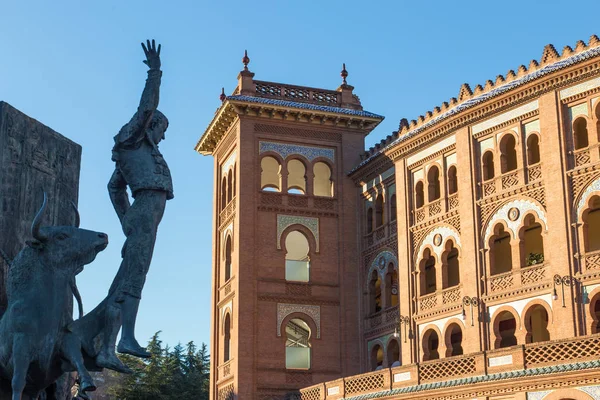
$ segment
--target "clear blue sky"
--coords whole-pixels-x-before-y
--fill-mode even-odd
[[[78,278],[87,311],[103,298],[120,263],[120,251],[124,238],[105,188],[114,167],[110,159],[113,137],[136,109],[146,76],[140,41],[155,37],[163,46],[163,79],[160,108],[171,122],[161,149],[172,170],[176,199],[168,202],[142,301],[137,330],[140,341],[145,342],[156,330],[163,330],[162,338],[171,345],[191,340],[209,342],[210,334],[211,249],[213,159],[196,154],[192,149],[217,109],[221,85],[229,93],[234,89],[244,49],[249,49],[250,67],[258,79],[335,89],[339,85],[341,64],[346,62],[350,82],[367,110],[387,116],[367,140],[369,146],[397,129],[399,118],[413,119],[456,95],[464,81],[473,87],[541,56],[544,44],[553,43],[561,53],[563,47],[600,33],[600,1],[592,0],[575,3],[552,1],[496,2],[476,1],[472,2],[336,1],[133,1],[113,0],[3,1],[0,5],[0,98],[83,146],[80,192],[82,227],[107,232],[112,243]]]

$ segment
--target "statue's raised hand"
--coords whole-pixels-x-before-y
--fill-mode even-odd
[[[161,64],[160,57],[161,45],[159,44],[157,50],[156,46],[154,38],[151,43],[148,39],[146,45],[142,42],[141,44],[147,59],[143,61],[150,69],[155,70],[160,69]]]

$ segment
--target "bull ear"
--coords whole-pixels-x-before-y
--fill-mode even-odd
[[[26,245],[34,249],[38,249],[39,250],[43,248],[44,246],[42,242],[37,240],[27,240],[26,243]]]

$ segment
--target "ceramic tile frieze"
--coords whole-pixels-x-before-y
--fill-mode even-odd
[[[285,303],[277,303],[277,336],[280,337],[282,336],[282,332],[281,327],[283,322],[286,317],[293,313],[302,313],[310,317],[316,325],[317,329],[316,336],[318,340],[321,336],[320,315],[320,306],[314,305],[291,304]]]
[[[324,157],[334,162],[334,149],[298,145],[282,143],[259,141],[259,153],[261,154],[265,152],[272,151],[279,155],[284,159],[291,155],[296,154],[301,155],[312,162],[315,159],[319,157]]]
[[[281,249],[281,237],[285,229],[292,225],[298,224],[304,226],[311,231],[314,237],[316,243],[316,247],[315,251],[319,252],[319,218],[297,216],[289,215],[277,214],[277,249]]]
[[[453,228],[448,226],[440,226],[437,227],[427,234],[420,246],[417,253],[417,257],[421,255],[426,246],[430,246],[433,250],[438,260],[441,260],[441,256],[444,250],[446,241],[451,238],[454,242],[455,247],[460,248],[461,246],[460,236],[457,231]]]
[[[394,266],[394,270],[398,271],[398,261],[396,256],[390,251],[384,250],[377,255],[374,259],[371,264],[366,278],[370,277],[373,271],[377,270],[383,282],[387,267],[391,261]],[[368,289],[369,279],[367,279],[367,291]]]

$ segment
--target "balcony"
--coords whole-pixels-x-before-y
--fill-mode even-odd
[[[488,197],[506,191],[524,184],[528,184],[540,180],[542,177],[542,167],[540,163],[521,169],[510,171],[481,183],[481,197]]]
[[[378,328],[387,324],[396,323],[399,315],[399,310],[397,306],[393,306],[386,309],[373,314],[365,318],[365,325],[364,327],[366,331]]]
[[[221,226],[227,222],[230,218],[230,217],[234,215],[236,210],[236,197],[233,197],[233,198],[225,207],[220,213],[219,216],[219,226]]]
[[[419,297],[419,312],[423,313],[436,308],[440,307],[444,307],[460,303],[461,301],[461,293],[462,285],[458,285],[441,290]]]
[[[514,288],[520,288],[540,284],[547,280],[547,270],[548,264],[546,263],[510,270],[509,272],[493,275],[487,279],[488,285],[487,289],[489,294],[510,290]]]
[[[583,273],[587,273],[591,272],[595,270],[600,270],[600,250],[590,252],[583,254],[580,258],[581,265],[581,269]]]
[[[557,372],[576,375],[581,373],[567,364],[573,363],[596,362],[600,357],[600,334],[557,340],[533,344],[522,345],[413,364],[380,370],[314,385],[300,390],[300,400],[326,399],[334,400],[374,394],[364,398],[389,398],[410,399],[416,395],[423,399],[426,391],[436,391],[436,398],[440,390],[462,386],[469,393],[468,397],[479,388],[488,386],[494,383],[500,384],[503,388],[510,387],[512,381],[521,383],[525,380]]]

